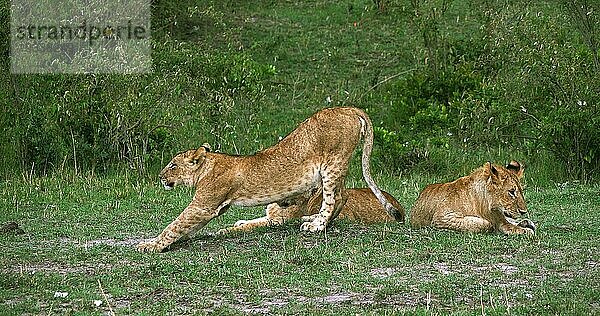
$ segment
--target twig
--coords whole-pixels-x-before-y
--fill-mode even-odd
[[[175,127],[171,124],[160,124],[150,129],[147,134],[147,136],[148,138],[150,134],[156,130],[160,128],[171,128]]]
[[[126,128],[126,132],[129,132],[138,127],[141,123],[143,119],[143,116],[139,118],[138,121],[131,126]]]
[[[541,122],[538,118],[531,114],[527,112],[526,113],[526,109],[522,107],[522,111],[521,109],[520,113],[531,118],[539,125],[541,124]]]
[[[505,286],[504,291],[505,296],[506,310],[508,315],[510,315],[511,314],[510,309],[510,305],[508,300],[508,296],[507,291]]]
[[[73,131],[71,128],[70,130],[72,141],[73,155],[74,163],[75,175],[76,177],[78,173],[76,151],[75,139],[74,136]]]
[[[109,301],[108,297],[104,291],[101,284],[100,280],[98,278],[98,283],[100,291],[104,298],[107,303],[107,305],[109,309],[110,315],[112,315],[114,316],[115,314],[113,310]]]
[[[428,294],[427,292],[426,305],[426,310],[429,311],[430,311],[431,305],[431,290],[429,290]]]
[[[359,100],[363,98],[366,94],[370,92],[379,86],[387,82],[392,79],[393,79],[402,75],[416,70],[416,68],[411,68],[413,69],[406,70],[388,77],[372,86],[372,87],[363,93],[359,98]]]
[[[481,315],[484,316],[486,315],[484,310],[483,295],[483,287],[480,283],[480,301],[481,311]]]

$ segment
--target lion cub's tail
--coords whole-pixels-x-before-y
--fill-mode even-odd
[[[391,204],[386,198],[382,192],[375,183],[371,175],[370,168],[370,157],[372,150],[374,138],[372,122],[366,113],[361,110],[357,109],[357,113],[359,116],[362,127],[363,140],[362,161],[363,176],[369,187],[378,200],[385,208],[388,214],[400,222],[404,220],[402,213]]]

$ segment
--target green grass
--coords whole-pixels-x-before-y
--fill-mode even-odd
[[[156,183],[138,183],[134,178],[71,178],[38,178],[3,182],[0,192],[0,223],[15,221],[27,232],[22,235],[0,234],[0,314],[103,314],[112,309],[117,314],[174,314],[263,312],[293,314],[379,314],[383,313],[491,315],[520,314],[592,314],[598,312],[600,291],[599,221],[594,211],[600,208],[599,187],[572,185],[544,189],[534,188],[526,192],[532,220],[539,226],[535,239],[488,234],[474,235],[427,229],[413,230],[404,225],[376,225],[368,227],[348,222],[338,222],[324,234],[301,233],[298,221],[280,228],[262,229],[255,232],[222,237],[212,235],[219,229],[232,224],[237,220],[261,215],[262,209],[233,209],[211,223],[194,239],[169,252],[161,254],[140,254],[134,249],[137,241],[157,235],[191,199],[191,190],[162,191]],[[379,182],[408,208],[425,180],[407,179],[403,182],[382,176]],[[56,291],[69,293],[65,298],[55,297]],[[95,300],[104,301],[100,308],[94,305]]]

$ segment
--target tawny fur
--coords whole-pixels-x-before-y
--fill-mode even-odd
[[[393,196],[386,192],[382,191],[387,200],[393,205],[398,212],[392,215],[386,211],[386,210],[369,188],[361,188],[359,189],[346,189],[347,199],[337,219],[344,219],[369,224],[388,222],[397,222],[404,223],[405,217],[405,210]],[[312,216],[318,214],[322,201],[322,193],[318,191],[311,196],[304,198],[299,198],[290,202],[295,204],[281,206],[276,203],[269,204],[265,210],[266,216],[250,220],[243,220],[239,221],[232,227],[220,231],[220,233],[225,233],[243,231],[250,231],[259,227],[282,225],[289,220]]]
[[[264,205],[301,196],[318,188],[322,188],[322,202],[318,215],[303,223],[300,229],[308,231],[322,231],[333,218],[339,213],[344,202],[344,181],[352,154],[362,138],[363,142],[362,159],[363,175],[369,187],[389,212],[394,213],[395,209],[385,198],[370,176],[369,162],[373,141],[373,131],[371,121],[362,110],[355,108],[333,108],[319,111],[302,123],[293,131],[277,144],[252,156],[234,156],[210,152],[204,147],[187,151],[176,156],[172,160],[160,173],[161,181],[167,190],[181,184],[196,187],[194,198],[187,208],[152,241],[140,243],[137,248],[141,251],[160,252],[183,236],[190,236],[215,217],[226,211],[231,205],[244,206],[253,206]]]
[[[420,194],[411,211],[410,220],[412,227],[417,228],[427,226],[469,232],[488,232],[497,231],[507,234],[521,234],[534,235],[535,225],[529,220],[524,220],[517,222],[516,218],[526,213],[527,210],[520,181],[524,171],[521,165],[513,160],[506,168],[502,166],[488,163],[475,170],[469,175],[448,183],[428,185]]]

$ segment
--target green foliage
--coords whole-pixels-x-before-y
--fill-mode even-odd
[[[399,156],[398,162],[403,162],[416,151],[431,153],[449,146],[473,148],[484,147],[501,147],[509,151],[525,151],[529,155],[539,155],[541,150],[549,151],[564,165],[570,177],[586,181],[596,178],[600,170],[600,124],[600,113],[597,102],[600,98],[600,69],[598,42],[600,26],[597,15],[600,9],[589,3],[577,1],[564,1],[564,6],[515,2],[499,3],[491,1],[468,5],[470,10],[479,10],[480,14],[473,17],[480,25],[477,31],[462,37],[450,37],[446,31],[453,26],[449,16],[456,2],[432,1],[411,1],[414,13],[413,24],[420,31],[423,56],[422,67],[387,87],[383,95],[389,116],[383,119],[384,125],[378,137],[386,148],[386,157]],[[435,165],[434,155],[419,155]],[[390,132],[397,132],[395,141],[389,141]]]
[[[155,73],[142,75],[49,75],[45,76],[25,75],[13,75],[8,86],[10,104],[2,120],[15,123],[6,126],[10,135],[16,135],[17,155],[23,169],[44,173],[54,170],[72,169],[76,172],[87,170],[103,172],[125,166],[146,174],[148,167],[154,172],[174,151],[184,149],[174,145],[182,143],[188,146],[197,146],[203,142],[226,137],[227,120],[247,112],[250,107],[256,113],[256,100],[264,94],[264,83],[275,74],[275,67],[254,62],[247,54],[233,51],[225,54],[197,53],[197,46],[168,40],[155,44]],[[209,126],[204,133],[192,127]],[[239,128],[251,123],[251,118],[246,118]],[[240,100],[244,100],[249,105],[239,105]]]
[[[389,170],[392,165],[391,171],[396,174],[409,170],[424,160],[427,159],[428,153],[415,144],[416,142],[405,141],[396,131],[389,131],[382,127],[374,127],[374,141],[376,145],[373,156],[375,161],[386,161],[386,166],[378,166],[378,168],[387,167]]]
[[[250,55],[232,48],[221,48],[216,51],[203,43],[193,41],[193,37],[224,28],[221,14],[210,8],[200,8],[191,1],[187,7],[173,6],[168,3],[153,4],[153,13],[166,18],[153,21],[153,73],[137,75],[5,75],[0,82],[3,106],[0,148],[8,148],[10,154],[3,155],[1,174],[5,175],[22,170],[32,173],[45,174],[52,171],[101,172],[124,168],[136,169],[142,175],[155,172],[175,152],[210,141],[217,150],[224,144],[237,148],[235,142],[241,145],[239,150],[248,150],[245,141],[242,146],[235,135],[250,129],[260,106],[257,100],[263,97],[269,80],[275,75],[275,67],[254,61]],[[0,13],[5,18],[0,30],[3,38],[8,38],[8,15],[11,7],[4,1]],[[2,73],[9,73],[9,59],[2,59]],[[9,48],[7,39],[0,46],[7,57]],[[185,42],[179,39],[185,31]]]
[[[484,101],[496,113],[497,137],[521,136],[521,144],[538,146],[551,151],[568,169],[571,177],[587,181],[597,176],[600,169],[600,141],[599,116],[600,84],[597,42],[600,28],[598,14],[600,6],[565,0],[565,6],[551,6],[544,4],[525,6],[521,4],[487,11],[488,22],[484,28],[488,50],[484,56],[487,62],[497,66],[497,74],[492,78],[494,86],[489,97]],[[504,102],[494,102],[494,97]]]
[[[553,155],[551,170],[566,170],[567,174],[553,174],[555,181],[570,179],[595,180],[600,169],[598,106],[599,92],[598,8],[594,2],[575,0],[555,2],[415,0],[409,1],[354,1],[350,3],[280,3],[275,10],[267,10],[259,3],[183,1],[179,3],[157,2],[152,4],[153,73],[142,75],[44,75],[10,75],[0,78],[2,134],[0,138],[2,173],[61,170],[104,172],[125,167],[137,170],[142,174],[152,174],[175,152],[209,141],[215,149],[244,155],[269,146],[313,112],[325,106],[352,105],[367,109],[376,127],[375,165],[385,171],[444,173],[455,152],[485,153],[460,162],[472,167],[485,160],[519,156],[534,162],[535,157]],[[4,0],[0,10],[1,21],[8,21],[10,5]],[[1,22],[0,35],[8,40],[9,25]],[[9,40],[0,42],[0,49],[8,56]],[[9,60],[2,59],[2,70],[8,74]]]
[[[464,122],[464,105],[469,97],[474,94],[481,85],[483,78],[479,71],[475,70],[472,62],[463,61],[445,68],[434,71],[429,68],[423,68],[416,71],[386,88],[384,96],[385,102],[390,105],[386,109],[390,115],[383,122],[382,126],[378,126],[375,131],[376,140],[381,146],[381,151],[394,171],[407,171],[418,166],[420,171],[425,171],[434,173],[444,171],[441,165],[446,165],[447,157],[440,156],[440,160],[435,159],[439,155],[431,153],[443,151],[447,152],[451,146],[461,146],[468,141],[463,128]]]
[[[450,5],[453,0],[411,0],[411,4],[413,13],[413,22],[421,35],[423,46],[425,50],[425,58],[424,62],[428,69],[432,73],[437,73],[448,66],[449,60],[449,41],[447,35],[441,32],[441,26],[444,22],[443,18]]]

